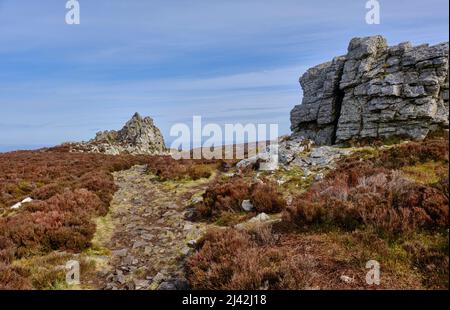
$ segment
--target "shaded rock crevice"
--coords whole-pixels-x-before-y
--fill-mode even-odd
[[[334,96],[335,100],[334,101],[334,115],[335,115],[333,123],[333,130],[331,138],[331,144],[335,144],[336,143],[337,135],[336,135],[338,127],[339,122],[339,118],[341,114],[342,104],[345,96],[345,92],[339,88],[339,84],[335,87]],[[343,73],[343,68],[339,71],[338,76],[340,81]]]
[[[426,44],[414,47],[408,42],[389,47],[385,39],[380,36],[351,39],[347,54],[309,69],[299,80],[304,92],[302,104],[296,106],[291,112],[291,127],[294,136],[300,136],[314,140],[317,145],[328,145],[352,140],[400,136],[418,140],[425,138],[432,131],[448,127],[449,122],[448,117],[448,42],[430,46]]]
[[[343,101],[345,94],[345,92],[339,89],[338,89],[336,93],[336,98],[334,106],[335,106],[335,111],[336,116],[334,121],[333,122],[333,130],[331,140],[331,144],[335,144],[336,142],[337,137],[336,134],[338,128],[339,118],[341,111]]]

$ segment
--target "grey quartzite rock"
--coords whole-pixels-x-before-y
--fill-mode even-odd
[[[369,37],[352,39],[349,45],[347,55],[337,57],[331,61],[309,69],[299,80],[304,92],[302,104],[295,107],[291,112],[291,125],[294,135],[301,136],[314,140],[317,145],[328,145],[352,140],[389,137],[396,136],[420,140],[426,137],[429,132],[440,129],[447,129],[449,124],[448,83],[448,61],[449,47],[448,42],[432,46],[426,44],[414,47],[409,42],[390,47],[382,36]]]
[[[67,143],[72,152],[104,153],[114,155],[123,154],[132,154],[136,155],[141,154],[145,155],[162,154],[167,152],[163,137],[159,129],[155,126],[152,118],[148,117],[143,118],[136,112],[131,119],[127,122],[121,130],[117,131],[113,130],[109,131],[98,132],[95,138],[87,142],[73,143]]]

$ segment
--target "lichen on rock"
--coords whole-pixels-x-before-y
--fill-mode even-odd
[[[347,54],[336,58],[329,62],[311,68],[299,79],[303,90],[303,102],[291,111],[291,125],[294,135],[301,136],[314,140],[317,145],[327,145],[362,139],[381,139],[397,136],[420,140],[426,137],[430,132],[441,129],[449,129],[448,106],[448,59],[449,49],[448,42],[430,46],[426,44],[414,47],[408,42],[389,47],[382,36],[353,38],[349,45]]]
[[[147,155],[162,154],[167,152],[163,137],[158,127],[156,127],[152,118],[148,117],[142,117],[136,112],[131,119],[125,124],[123,128],[118,131],[112,130],[98,132],[94,138],[86,142],[70,143],[67,144],[72,152],[78,152],[101,153],[116,155],[120,154]]]

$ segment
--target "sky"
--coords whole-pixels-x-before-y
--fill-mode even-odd
[[[380,34],[386,37],[390,45],[410,40],[414,45],[425,43],[435,44],[449,40],[448,0],[380,0],[381,24],[372,26],[365,22],[366,0],[314,1],[292,0],[145,0],[80,0],[80,25],[65,24],[66,0],[46,0],[32,1],[0,0],[0,151],[56,145],[65,141],[89,140],[98,130],[119,129],[135,112],[152,117],[161,130],[168,145],[175,137],[169,137],[170,127],[179,122],[191,124],[193,115],[200,115],[205,123],[274,123],[279,124],[279,134],[290,133],[289,111],[296,105],[301,103],[302,95],[298,79],[310,67],[346,53],[349,40],[354,37]]]

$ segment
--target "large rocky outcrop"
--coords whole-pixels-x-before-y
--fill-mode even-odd
[[[152,118],[148,117],[143,118],[136,112],[131,119],[127,122],[121,130],[117,131],[114,130],[98,132],[95,138],[86,142],[74,143],[68,143],[71,151],[76,152],[102,153],[115,155],[120,154],[132,154],[136,155],[141,154],[147,155],[162,154],[167,151],[162,134],[159,129],[155,126]]]
[[[420,140],[432,131],[449,127],[448,82],[448,61],[449,47],[448,42],[432,46],[427,45],[413,46],[409,43],[403,43],[389,48],[385,39],[380,36],[369,37],[352,39],[349,45],[347,55],[338,57],[328,62],[309,69],[299,80],[304,92],[302,104],[295,107],[291,112],[291,128],[294,135],[312,139],[319,145],[340,143],[351,140],[382,138],[397,136]]]

